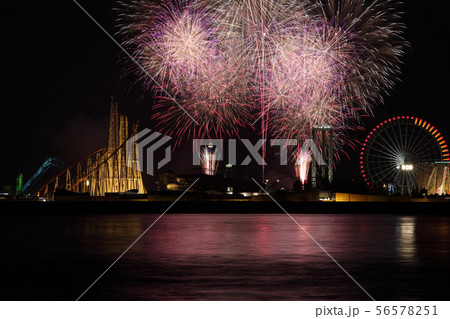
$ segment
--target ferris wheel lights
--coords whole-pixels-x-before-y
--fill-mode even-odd
[[[387,179],[396,181],[401,185],[399,189],[400,193],[410,193],[413,188],[416,187],[422,175],[426,174],[425,169],[422,164],[426,162],[428,166],[438,160],[450,162],[450,156],[447,143],[437,129],[428,122],[417,117],[409,116],[396,116],[387,119],[381,122],[370,130],[361,148],[360,167],[361,174],[368,187],[372,188],[372,181],[375,183],[385,183]],[[389,158],[394,157],[390,162],[396,161],[398,165],[389,164]],[[405,160],[407,154],[409,159]],[[434,148],[432,141],[434,138]],[[418,127],[416,130],[414,126]],[[425,145],[430,147],[426,148]]]

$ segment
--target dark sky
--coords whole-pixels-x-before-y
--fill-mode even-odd
[[[105,145],[107,140],[110,95],[118,100],[121,113],[128,115],[131,122],[140,120],[140,127],[153,127],[150,121],[152,98],[144,95],[139,85],[134,85],[132,76],[123,77],[124,57],[120,55],[120,48],[71,0],[52,1],[12,2],[4,6],[3,51],[7,55],[3,60],[3,75],[6,83],[0,121],[1,150],[0,165],[0,188],[6,184],[13,184],[17,171],[23,171],[26,181],[48,157],[57,156],[70,163]],[[421,117],[430,122],[443,133],[446,138],[450,138],[448,103],[450,84],[448,73],[448,17],[446,11],[429,2],[408,0],[403,6],[407,28],[406,37],[410,44],[403,59],[402,73],[396,87],[385,100],[385,104],[374,107],[374,118],[367,118],[363,125],[369,130],[377,123],[390,116],[409,115]],[[80,4],[112,35],[117,31],[115,24],[116,13],[112,9],[115,5],[115,1],[93,1],[79,0]],[[356,174],[356,152],[348,151],[352,161],[343,160],[337,170],[337,176]],[[361,139],[361,135],[352,135],[356,139]]]

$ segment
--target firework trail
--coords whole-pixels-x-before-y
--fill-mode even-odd
[[[200,151],[201,167],[204,174],[212,176],[216,174],[218,166],[218,158],[217,160],[218,155],[215,146],[211,145],[205,145],[203,146],[202,146]]]
[[[310,152],[311,151],[305,151],[301,149],[300,149],[297,154],[296,158],[295,167],[295,171],[297,179],[302,183],[302,184],[303,189],[308,179],[309,167],[309,166],[312,160],[312,156]]]

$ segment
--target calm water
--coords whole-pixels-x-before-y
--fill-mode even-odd
[[[82,299],[87,300],[370,300],[367,295],[284,213],[269,215],[190,215],[168,214],[162,217],[138,243],[116,264],[105,275]],[[100,215],[52,215],[44,216],[28,215],[6,216],[1,225],[2,256],[0,260],[1,296],[3,300],[75,300],[159,215],[142,214]],[[292,215],[376,300],[450,300],[450,292],[443,283],[450,281],[450,218],[441,216],[355,215]]]

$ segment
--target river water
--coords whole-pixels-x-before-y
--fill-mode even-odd
[[[450,292],[444,283],[450,281],[450,218],[445,216],[369,215],[360,214],[344,215],[291,215],[304,229],[303,231],[287,214],[173,214],[167,213],[132,247],[82,296],[81,300],[370,300],[370,296],[377,300],[450,300]],[[1,300],[75,300],[160,216],[152,214],[131,214],[25,215],[7,215],[1,226],[2,254],[0,264]],[[347,271],[348,275],[309,237],[307,232]],[[367,292],[360,288],[349,276],[353,277]]]

